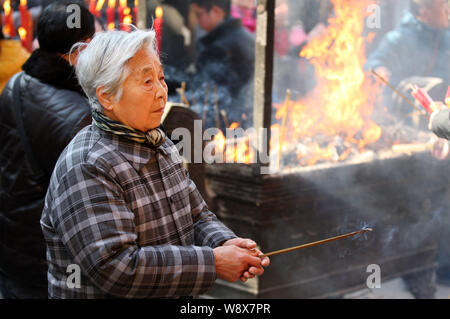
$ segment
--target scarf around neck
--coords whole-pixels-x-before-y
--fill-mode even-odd
[[[166,135],[164,130],[162,126],[150,130],[145,133],[111,119],[105,115],[93,109],[92,114],[92,119],[96,126],[105,131],[128,139],[136,142],[146,144],[155,149],[162,145],[166,139]]]

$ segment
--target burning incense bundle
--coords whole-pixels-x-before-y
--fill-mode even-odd
[[[433,111],[432,104],[434,103],[433,99],[429,96],[427,92],[420,88],[414,85],[412,87],[412,94],[415,99],[422,105],[429,114],[433,113]]]
[[[374,230],[371,228],[363,228],[362,230],[353,232],[346,234],[326,239],[314,242],[292,247],[279,250],[260,255],[259,257],[267,257],[277,255],[294,251],[310,247],[316,246],[330,242],[350,237],[354,236],[358,234],[362,234]]]

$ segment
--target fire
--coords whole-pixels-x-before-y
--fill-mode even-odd
[[[115,8],[116,4],[116,0],[108,0],[108,7],[111,8]]]
[[[220,132],[214,136],[213,143],[215,143],[215,147],[214,152],[223,154],[224,162],[229,163],[251,163],[254,159],[255,154],[253,148],[249,146],[251,145],[254,136],[245,136],[230,139],[226,139],[226,138],[222,131],[218,131]],[[230,125],[229,129],[235,129],[239,128],[240,124],[236,122],[234,122]]]
[[[376,142],[381,136],[382,130],[370,118],[379,86],[366,77],[363,68],[365,61],[365,41],[362,35],[364,27],[367,6],[374,1],[364,0],[332,0],[335,11],[335,16],[329,19],[329,26],[323,35],[313,40],[300,52],[300,56],[308,59],[315,69],[318,83],[314,91],[299,101],[291,103],[289,107],[283,104],[277,106],[276,120],[280,120],[287,116],[287,134],[280,143],[284,152],[288,147],[291,152],[293,147],[297,148],[297,155],[302,165],[312,165],[321,160],[341,161],[348,157],[352,147],[356,147],[361,153],[368,144]],[[344,147],[338,154],[336,150],[336,138],[342,139],[341,143]],[[300,141],[302,146],[297,146]]]
[[[20,6],[27,6],[27,0],[20,0]]]

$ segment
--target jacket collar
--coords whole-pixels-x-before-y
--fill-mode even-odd
[[[216,39],[221,37],[228,32],[229,32],[229,29],[232,29],[241,27],[242,25],[241,20],[229,17],[223,20],[217,27],[202,38],[201,41],[204,45],[208,45],[214,42]]]
[[[65,60],[56,53],[44,51],[37,48],[31,55],[22,67],[26,74],[38,79],[45,83],[68,90],[75,91],[85,96],[84,92],[79,84],[75,74],[75,69]]]
[[[144,165],[146,165],[158,152],[165,156],[172,157],[173,160],[178,158],[181,162],[181,158],[178,154],[178,150],[171,140],[167,137],[165,142],[155,150],[146,144],[136,142],[102,130],[93,124],[91,128],[107,140],[108,147],[112,147],[122,154],[123,156],[136,171],[140,171]]]

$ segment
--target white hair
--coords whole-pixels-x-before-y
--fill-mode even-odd
[[[152,30],[145,31],[136,29],[130,33],[123,31],[110,31],[100,32],[96,34],[90,43],[77,43],[72,47],[71,52],[78,49],[79,53],[75,68],[78,79],[81,86],[88,98],[92,109],[102,112],[102,107],[98,99],[96,92],[98,87],[103,87],[103,92],[110,96],[115,96],[116,101],[120,100],[122,93],[122,85],[129,72],[126,64],[139,50],[144,48],[156,53],[155,32]]]

